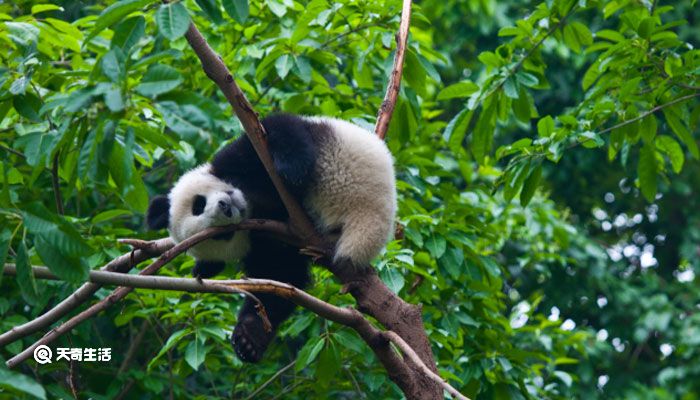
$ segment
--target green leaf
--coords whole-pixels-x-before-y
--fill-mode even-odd
[[[328,344],[324,347],[319,356],[318,362],[316,366],[316,382],[320,383],[323,385],[329,385],[339,371],[343,364],[338,350],[333,341],[328,340]]]
[[[567,387],[571,387],[572,383],[573,383],[573,379],[569,373],[562,371],[554,371],[554,375],[564,383]]]
[[[135,16],[137,17],[130,18],[118,24],[114,29],[114,35],[111,42],[111,48],[117,47],[121,48],[123,52],[128,54],[133,46],[137,44],[140,39],[145,35],[145,19],[141,16]]]
[[[311,338],[298,353],[296,362],[295,367],[295,371],[298,372],[300,371],[314,360],[322,349],[326,340],[322,337],[320,338]]]
[[[41,259],[51,271],[64,281],[78,283],[86,281],[88,277],[89,268],[87,264],[82,258],[76,257],[71,257],[64,254],[45,239],[42,235],[35,236],[35,249]]]
[[[221,24],[223,21],[223,17],[217,0],[194,0],[197,4],[208,17],[216,24]]]
[[[473,111],[466,108],[458,113],[447,125],[443,133],[443,137],[449,144],[450,149],[456,153],[462,148],[462,143],[467,131],[469,123],[473,114]]]
[[[39,294],[37,284],[31,268],[31,265],[29,261],[28,250],[23,239],[17,247],[17,254],[15,259],[16,269],[16,280],[21,292],[23,298],[29,305],[36,305],[39,300]]]
[[[123,52],[118,48],[114,48],[104,55],[101,61],[102,70],[104,73],[112,82],[117,83],[121,82],[126,75],[124,68],[125,66],[125,58]]]
[[[405,280],[403,276],[400,271],[396,268],[392,267],[385,267],[379,274],[381,279],[392,292],[397,293],[403,288],[405,284]]]
[[[44,400],[46,399],[46,394],[44,389],[41,385],[31,378],[25,375],[5,369],[0,368],[0,388],[6,389],[10,391],[24,393],[33,397]],[[1,393],[5,390],[0,390]]]
[[[639,24],[637,31],[640,37],[645,39],[649,39],[654,30],[656,23],[656,18],[652,17],[645,17]]]
[[[48,210],[44,206],[39,203],[31,203],[22,210],[23,221],[25,226],[29,232],[35,235],[39,235],[64,255],[78,257],[92,254],[92,250],[84,241],[79,233],[72,225]]]
[[[518,92],[519,90],[518,84],[515,78],[511,76],[504,81],[503,88],[506,96],[512,99],[517,99],[519,96]]]
[[[462,98],[467,97],[479,90],[479,86],[470,81],[463,81],[448,86],[444,88],[439,92],[437,96],[437,100],[446,100],[456,98]]]
[[[18,95],[13,97],[13,105],[18,114],[27,119],[34,122],[38,122],[42,119],[39,115],[39,111],[41,107],[41,102],[38,97],[31,93],[27,93],[23,95]]]
[[[675,107],[665,107],[663,111],[667,123],[678,137],[688,148],[692,156],[696,159],[700,158],[700,152],[694,138],[686,126],[682,121]]]
[[[228,14],[232,18],[239,23],[243,24],[247,19],[249,15],[249,4],[248,0],[222,0],[222,2],[224,9]]]
[[[171,348],[179,343],[181,339],[193,332],[190,328],[186,328],[181,330],[174,332],[168,339],[157,355],[148,363],[147,369],[150,370],[155,364],[158,359],[168,352]]]
[[[282,54],[275,62],[275,67],[280,78],[284,79],[287,75],[293,65],[293,60],[291,56],[287,54]]]
[[[674,139],[669,136],[665,135],[661,135],[656,138],[655,142],[657,148],[668,156],[672,166],[674,172],[679,173],[682,169],[684,162],[684,154],[682,149],[680,145]]]
[[[119,112],[123,110],[125,106],[124,100],[119,87],[114,87],[104,92],[103,96],[105,103],[111,112]]]
[[[430,253],[432,257],[436,259],[441,257],[445,253],[446,249],[446,240],[444,236],[437,234],[433,233],[425,242],[425,247]]]
[[[172,41],[177,39],[184,35],[189,27],[190,23],[190,17],[185,6],[180,2],[175,3],[165,4],[160,6],[155,17],[160,33],[165,37]]]
[[[538,135],[543,138],[550,137],[554,133],[555,129],[555,124],[553,118],[548,115],[539,120],[537,123],[537,127]]]
[[[524,86],[520,86],[518,93],[518,97],[512,101],[512,106],[514,114],[519,121],[525,122],[529,122],[532,116],[532,109],[534,102],[532,98]]]
[[[179,71],[169,66],[160,64],[156,64],[149,69],[142,79],[140,84],[135,87],[135,89],[138,93],[148,97],[154,97],[172,90],[176,88],[182,83],[183,79]]]
[[[193,370],[197,371],[199,366],[203,363],[206,357],[207,351],[204,345],[204,340],[197,335],[196,334],[195,340],[192,340],[187,346],[185,353],[185,361],[191,366]]]
[[[129,14],[135,11],[143,9],[147,5],[148,5],[156,0],[126,0],[122,1],[119,1],[111,5],[104,10],[103,11],[95,22],[93,29],[86,39],[86,42],[88,42],[103,30],[111,26],[117,22],[120,21]]]
[[[294,60],[296,68],[294,70],[297,76],[302,79],[306,83],[310,83],[312,76],[312,69],[310,64],[307,58],[303,56],[297,56]]]
[[[538,163],[536,167],[532,170],[527,178],[524,183],[520,195],[520,202],[523,207],[527,206],[534,195],[539,184],[541,178],[542,168],[542,164]]]
[[[654,115],[650,114],[641,120],[639,127],[640,132],[641,136],[645,142],[653,142],[654,138],[657,133],[657,121]]]
[[[464,254],[461,248],[457,247],[449,247],[445,252],[443,256],[438,260],[438,264],[451,276],[455,279],[459,279],[463,271],[462,267],[464,262]]]
[[[37,5],[33,5],[31,9],[31,14],[34,15],[43,12],[59,10],[59,11],[63,11],[65,10],[61,7],[57,5],[51,4],[39,4]]]
[[[574,52],[579,53],[582,46],[588,46],[592,44],[593,38],[590,30],[586,26],[579,22],[573,22],[564,27],[563,34],[564,41]]]
[[[129,210],[118,209],[114,209],[112,210],[105,211],[98,214],[91,220],[92,224],[96,224],[110,220],[119,217],[132,214]]]
[[[510,202],[521,189],[526,178],[530,171],[530,160],[525,159],[514,164],[514,166],[508,169],[504,177],[505,183],[503,193],[506,201]]]
[[[649,202],[654,202],[657,190],[657,185],[656,180],[657,176],[656,153],[655,149],[651,144],[646,144],[641,148],[638,166],[638,173],[641,191],[644,196]]]
[[[495,128],[495,105],[496,101],[492,101],[487,105],[479,117],[474,130],[471,149],[477,161],[481,164],[483,164],[484,159],[491,150]]]

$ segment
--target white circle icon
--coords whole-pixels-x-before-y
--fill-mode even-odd
[[[44,364],[51,363],[52,353],[51,349],[45,345],[40,345],[35,348],[33,353],[35,361],[40,364]]]

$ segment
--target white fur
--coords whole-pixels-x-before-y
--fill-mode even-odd
[[[325,124],[332,129],[331,139],[322,142],[317,161],[315,173],[317,179],[304,201],[306,208],[321,231],[326,233],[340,227],[342,232],[337,243],[334,261],[343,258],[348,258],[356,265],[365,265],[377,256],[393,235],[396,210],[396,199],[395,178],[392,157],[384,142],[374,134],[358,126],[342,120],[322,117],[304,117],[311,121]]]
[[[168,195],[170,203],[169,225],[168,229],[173,240],[180,242],[196,233],[213,226],[222,226],[237,223],[248,216],[249,212],[243,193],[231,185],[211,175],[209,164],[204,164],[184,174],[173,187]],[[242,258],[249,249],[248,231],[239,231],[230,240],[221,240],[209,239],[190,248],[188,252],[193,258],[214,261],[230,261]],[[203,213],[199,215],[192,215],[192,204],[196,195],[203,195],[208,199]],[[225,216],[217,204],[220,199],[233,203],[231,216]],[[246,210],[242,214],[241,209]]]

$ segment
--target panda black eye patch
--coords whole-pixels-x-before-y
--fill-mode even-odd
[[[201,195],[196,195],[194,198],[192,206],[192,214],[195,215],[199,215],[203,213],[207,202],[206,197]]]

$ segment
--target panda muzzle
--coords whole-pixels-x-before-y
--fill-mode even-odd
[[[231,205],[230,203],[223,200],[221,200],[217,203],[219,208],[223,213],[226,217],[232,217],[232,210]]]

